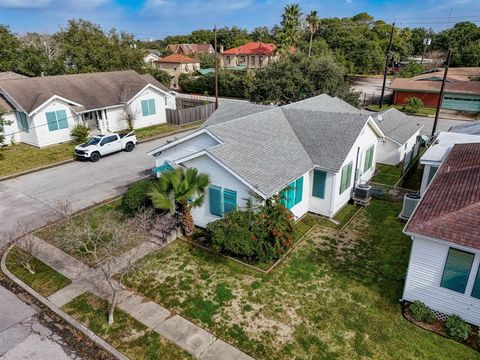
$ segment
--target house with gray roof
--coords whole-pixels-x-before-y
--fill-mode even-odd
[[[409,116],[394,108],[383,111],[373,118],[385,135],[385,139],[379,143],[377,157],[377,161],[384,164],[397,165],[405,160],[408,161],[412,160],[412,154],[416,145],[420,140],[420,131],[423,127],[414,118]]]
[[[41,147],[71,140],[70,131],[78,124],[86,125],[93,134],[102,132],[119,131],[128,128],[127,114],[133,116],[133,127],[137,128],[166,123],[166,108],[175,109],[175,96],[169,90],[150,75],[141,75],[134,71],[118,71],[112,72],[77,74],[26,78],[0,79],[0,110],[9,124],[4,130],[7,142],[22,142]]]
[[[375,157],[379,140],[384,140],[384,134],[369,114],[351,109],[342,111],[338,101],[333,98],[327,99],[325,94],[301,102],[280,107],[268,107],[244,103],[235,103],[230,107],[230,103],[224,103],[200,129],[184,137],[152,150],[147,154],[154,158],[155,169],[160,177],[163,169],[178,166],[193,167],[210,176],[211,182],[203,207],[193,209],[192,214],[196,225],[202,227],[222,217],[225,212],[236,207],[242,208],[251,195],[255,194],[265,200],[279,193],[282,203],[298,218],[310,211],[332,218],[351,198],[354,186],[360,182],[368,181],[375,172]],[[324,104],[333,99],[334,112],[327,112]],[[245,109],[243,116],[241,108]]]

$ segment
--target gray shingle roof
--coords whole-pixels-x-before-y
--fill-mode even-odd
[[[282,107],[283,111],[297,137],[314,164],[322,168],[334,171],[340,170],[347,155],[368,120],[369,116],[363,113],[338,113],[306,110],[302,110],[298,108],[288,108]]]
[[[160,88],[165,91],[169,90],[150,75],[141,75],[133,71],[117,71],[115,72],[91,73],[68,75],[63,75],[39,77],[0,81],[0,91],[3,90],[17,102],[25,111],[29,113],[55,95],[62,97],[82,105],[84,109],[97,109],[121,104],[124,101],[128,101],[149,83]]]
[[[283,106],[282,108],[291,109],[297,109],[317,111],[321,111],[339,113],[362,113],[362,111],[358,109],[346,102],[336,97],[332,97],[326,94],[322,94],[317,96]]]
[[[226,165],[241,177],[265,195],[270,196],[296,178],[302,175],[313,167],[313,163],[295,134],[281,108],[276,108],[222,123],[208,128],[217,137],[225,143],[208,150],[209,153]]]
[[[392,108],[377,114],[381,116],[382,120],[380,121],[377,116],[373,115],[372,117],[384,134],[388,137],[401,144],[403,144],[409,139],[418,131],[424,126],[421,125],[413,118],[403,113],[396,109]]]
[[[259,105],[243,101],[231,101],[222,99],[222,101],[219,105],[218,109],[208,118],[204,124],[204,126],[210,126],[219,124],[228,121],[260,112],[273,108],[273,106]]]
[[[476,135],[480,135],[480,121],[476,121],[469,123],[455,126],[450,129],[449,132],[458,133],[469,134]]]

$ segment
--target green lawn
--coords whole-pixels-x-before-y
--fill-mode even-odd
[[[479,359],[479,354],[469,348],[419,328],[403,319],[399,305],[410,248],[410,239],[402,234],[403,223],[396,221],[402,204],[375,200],[351,222],[343,232],[319,226],[301,243],[281,265],[267,275],[251,270],[244,266],[178,240],[162,250],[143,259],[135,271],[124,279],[127,285],[168,308],[186,317],[258,359],[435,359],[439,360],[462,359]]]
[[[376,166],[376,171],[375,175],[372,179],[372,183],[373,182],[386,185],[393,186],[397,183],[401,176],[402,168],[401,164],[397,166],[383,164],[377,163]]]
[[[68,142],[43,148],[39,148],[22,143],[10,146],[7,146],[0,149],[0,176],[4,176],[40,167],[73,158],[73,149],[76,144],[72,142]]]
[[[203,121],[196,122],[180,126],[175,125],[167,124],[156,125],[135,130],[136,135],[137,139],[141,140],[161,135],[167,134],[176,130],[194,128],[201,125]]]
[[[71,281],[33,256],[29,256],[34,273],[34,274],[31,273],[19,262],[20,258],[24,259],[27,255],[24,251],[17,247],[14,247],[8,255],[6,263],[7,267],[13,274],[40,294],[46,297],[65,287],[71,283]]]
[[[369,104],[368,109],[372,111],[382,111],[386,110],[390,108],[396,108],[397,110],[404,111],[404,105],[384,105],[380,110],[379,105],[373,104],[375,105],[370,105]],[[409,115],[422,115],[426,116],[431,115],[435,115],[436,111],[436,109],[435,108],[425,107],[420,107],[417,113]]]
[[[193,359],[190,355],[177,346],[162,337],[122,311],[117,309],[114,314],[115,321],[113,325],[108,325],[107,321],[108,305],[105,301],[89,293],[85,293],[61,308],[82,323],[113,346],[133,360],[138,360],[149,359],[153,360],[160,359],[172,360]]]

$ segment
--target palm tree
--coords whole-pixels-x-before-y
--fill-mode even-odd
[[[193,168],[187,168],[180,167],[163,173],[149,193],[149,196],[155,208],[169,210],[172,214],[178,209],[182,214],[182,225],[186,236],[191,236],[194,231],[194,223],[191,213],[191,209],[202,205],[205,198],[205,192],[210,183],[209,175],[203,174],[199,174],[197,169]]]
[[[299,4],[292,4],[284,6],[284,12],[282,15],[282,20],[281,22],[282,30],[279,35],[280,35],[280,39],[278,39],[277,44],[279,49],[278,53],[283,54],[289,52],[291,47],[297,43],[299,36],[300,22],[300,18],[302,14]]]
[[[309,58],[311,55],[311,51],[313,39],[313,35],[318,31],[320,19],[318,17],[318,13],[316,10],[312,10],[308,16],[307,14],[306,20],[310,33],[310,38],[308,56]]]

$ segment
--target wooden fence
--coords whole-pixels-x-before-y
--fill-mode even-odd
[[[205,120],[215,111],[215,103],[210,103],[200,102],[204,105],[198,105],[193,107],[183,106],[179,107],[175,110],[170,109],[166,109],[167,122],[174,125],[183,125],[198,121]]]

